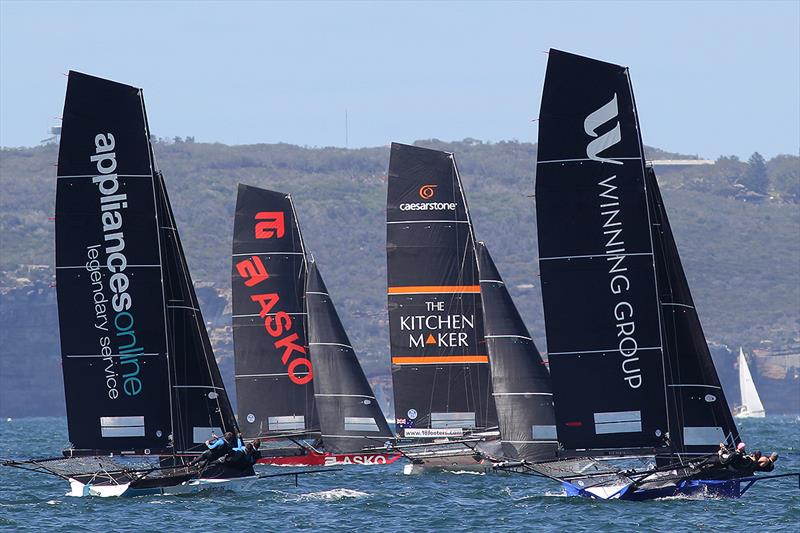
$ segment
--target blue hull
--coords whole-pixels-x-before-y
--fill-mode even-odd
[[[644,501],[662,498],[681,496],[701,496],[715,498],[739,498],[743,493],[740,479],[732,480],[687,480],[671,486],[649,489],[636,488],[629,485],[607,495],[598,494],[599,491],[591,492],[571,483],[561,482],[567,496],[577,496],[596,499],[617,499],[631,501]]]

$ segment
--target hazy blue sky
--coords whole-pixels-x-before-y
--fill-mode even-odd
[[[0,146],[37,145],[61,113],[66,79],[61,74],[73,69],[143,87],[152,131],[159,136],[195,136],[197,140],[233,144],[285,142],[314,146],[345,146],[345,108],[349,116],[349,147],[372,146],[425,138],[535,141],[537,117],[548,48],[558,48],[630,66],[646,145],[704,156],[797,153],[800,145],[800,2],[591,2],[471,3],[63,2],[23,2],[0,0]]]

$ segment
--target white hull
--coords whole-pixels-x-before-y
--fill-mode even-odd
[[[734,417],[739,419],[752,418],[765,418],[766,416],[765,411],[751,412],[743,411],[735,414],[734,413]]]
[[[131,488],[129,483],[119,484],[104,484],[100,485],[84,484],[70,477],[70,491],[65,495],[76,497],[92,496],[103,497],[125,497],[145,495],[174,495],[195,493],[206,490],[247,490],[258,480],[260,476],[248,476],[243,478],[225,479],[193,479],[176,485],[160,487],[144,488]]]

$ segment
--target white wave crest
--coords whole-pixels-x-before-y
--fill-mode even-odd
[[[301,495],[302,499],[329,501],[333,501],[345,499],[350,499],[361,498],[371,496],[367,493],[356,490],[344,488],[336,488],[333,489]]]

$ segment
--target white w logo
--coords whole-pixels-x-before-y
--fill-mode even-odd
[[[617,144],[621,139],[621,133],[619,121],[617,121],[613,129],[599,137],[595,130],[600,126],[617,117],[618,113],[617,98],[616,92],[611,99],[612,100],[587,116],[584,122],[584,128],[586,133],[592,137],[598,137],[587,144],[587,156],[592,160],[619,165],[623,163],[614,159],[599,157],[599,153]]]

